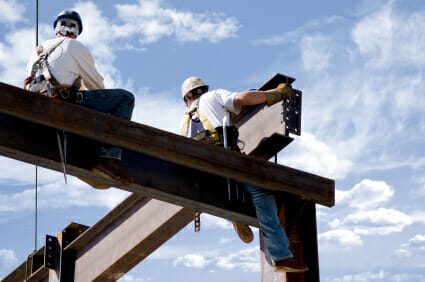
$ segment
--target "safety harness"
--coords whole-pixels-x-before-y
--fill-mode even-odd
[[[49,55],[67,39],[66,37],[61,37],[56,44],[47,49],[41,45],[37,47],[36,52],[39,58],[33,63],[31,71],[30,82],[28,90],[39,93],[52,98],[56,98],[56,97],[78,103],[82,101],[83,97],[82,93],[77,90],[81,87],[81,78],[79,77],[75,80],[71,86],[64,86],[59,83],[57,79],[53,76],[49,66],[48,59]]]
[[[198,140],[206,141],[211,144],[220,146],[222,144],[220,136],[217,130],[205,116],[200,112],[199,107],[199,103],[200,99],[195,100],[187,112],[181,130],[181,135],[187,136],[189,124],[191,120],[196,121],[200,121],[204,129],[204,130],[191,138]]]
[[[46,50],[42,45],[37,47],[36,52],[39,58],[33,63],[29,80],[30,82],[28,90],[53,98],[58,98],[76,103],[81,103],[83,100],[83,93],[79,89],[81,85],[81,79],[79,76],[71,86],[62,86],[52,74],[49,67],[48,56],[59,46],[63,43],[66,38],[64,36],[58,40],[58,42]],[[67,183],[66,171],[67,143],[67,133],[62,129],[63,143],[59,131],[56,132],[60,158],[61,160],[65,183]]]
[[[219,127],[214,127],[210,121],[203,115],[199,109],[199,103],[200,99],[196,99],[191,105],[185,116],[181,129],[181,135],[197,140],[218,146],[225,147],[228,149],[235,151],[240,151],[237,145],[238,135],[238,129],[234,126],[226,126],[226,123]],[[188,131],[191,120],[195,123],[201,123],[203,130],[198,133],[194,136],[190,136]],[[231,186],[234,186],[236,194],[236,198],[239,199],[239,195],[240,193],[236,183],[227,178],[226,177],[227,182],[229,202],[232,200],[231,194]],[[195,232],[200,232],[200,212],[196,212],[194,219]],[[242,191],[242,200],[244,203],[244,195]]]

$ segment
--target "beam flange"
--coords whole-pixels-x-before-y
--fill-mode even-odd
[[[287,192],[302,198],[313,201],[326,206],[332,206],[334,202],[334,181],[329,179],[284,166],[271,163],[213,146],[144,125],[128,121],[56,99],[52,99],[39,95],[31,95],[23,89],[0,83],[0,113],[15,117],[85,137],[101,142],[119,146],[135,152],[183,166],[224,177],[229,177],[238,181],[252,184],[266,189]]]

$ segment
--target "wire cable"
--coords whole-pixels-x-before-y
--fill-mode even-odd
[[[35,165],[35,214],[34,243],[34,252],[37,251],[37,239],[38,231],[38,167],[39,166]],[[36,27],[35,34],[36,32],[35,42],[36,48],[38,45],[38,35],[39,11],[39,2],[40,1],[36,0]]]

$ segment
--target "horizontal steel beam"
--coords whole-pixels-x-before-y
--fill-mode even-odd
[[[56,99],[52,99],[39,95],[31,95],[25,90],[5,84],[0,84],[0,113],[61,130],[101,142],[119,146],[140,154],[168,162],[223,177],[229,177],[238,181],[252,184],[266,189],[287,192],[302,198],[328,206],[334,205],[334,181],[329,179],[287,167],[271,163],[248,156],[242,156],[238,153],[229,151],[154,128],[101,113]],[[71,174],[76,172],[71,170]]]
[[[135,193],[204,212],[210,213],[225,218],[234,218],[253,225],[257,224],[253,207],[248,196],[245,201],[228,201],[226,183],[224,178],[155,158],[130,151],[124,150],[120,166],[123,172],[132,180],[125,184],[116,182],[110,179],[100,177],[89,170],[96,158],[97,143],[71,134],[67,134],[67,173],[108,183],[112,186]],[[56,131],[50,128],[14,118],[0,115],[0,154],[12,158],[62,172],[62,167],[56,139]]]

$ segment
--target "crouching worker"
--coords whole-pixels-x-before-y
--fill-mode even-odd
[[[201,78],[195,77],[189,77],[183,83],[181,88],[183,99],[188,109],[183,119],[181,127],[181,134],[187,137],[202,140],[207,139],[211,144],[221,145],[225,143],[223,139],[223,118],[230,113],[238,114],[242,106],[249,105],[253,105],[265,103],[270,106],[292,95],[292,89],[290,85],[286,84],[281,84],[275,89],[264,91],[230,92],[223,89],[209,91],[209,87]],[[273,195],[264,190],[249,184],[242,184],[245,191],[251,196],[259,223],[260,231],[264,235],[265,253],[268,259],[272,264],[274,271],[297,272],[304,272],[309,269],[306,265],[297,263],[292,254],[289,248],[289,241],[285,231],[280,224],[276,203]],[[248,231],[240,233],[247,228],[250,232],[250,228],[239,223],[234,223],[235,229],[239,236],[244,241],[244,237]],[[237,128],[227,123],[225,131],[229,133],[227,136],[231,136]],[[233,149],[238,150],[235,147],[235,137],[233,141],[227,139],[226,144],[233,144]]]
[[[35,49],[27,66],[27,77],[24,82],[24,89],[54,98],[58,98],[108,114],[130,120],[134,106],[134,95],[122,89],[104,89],[103,77],[98,72],[91,52],[80,42],[76,40],[83,30],[82,20],[76,11],[67,10],[60,12],[53,24],[56,37],[44,42]],[[101,144],[99,158],[91,170],[101,176],[120,180],[125,177],[120,174],[118,167],[122,152],[122,148]],[[88,179],[81,179],[96,188],[109,188],[109,185]]]

